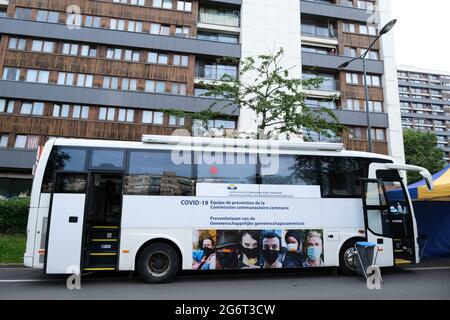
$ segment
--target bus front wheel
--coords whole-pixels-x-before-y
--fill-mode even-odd
[[[357,253],[355,247],[355,243],[362,240],[356,239],[351,239],[343,244],[340,251],[339,260],[339,270],[342,274],[347,275],[357,275],[356,269],[357,257]]]
[[[165,243],[153,243],[146,247],[139,256],[138,263],[138,271],[144,282],[154,284],[167,283],[173,280],[177,273],[179,266],[179,258],[177,253],[173,247]]]

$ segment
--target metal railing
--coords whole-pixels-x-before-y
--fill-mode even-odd
[[[227,75],[233,77],[237,77],[237,67],[233,66],[223,66],[219,65],[215,66],[209,65],[203,66],[197,65],[195,74],[196,78],[200,78],[210,80],[219,80],[225,75]]]

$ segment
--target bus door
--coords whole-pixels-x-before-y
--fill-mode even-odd
[[[408,196],[406,192],[405,186],[397,170],[377,170],[377,177],[383,180],[383,184],[386,191],[386,195],[387,203],[390,209],[391,216],[394,257],[394,261],[396,265],[403,264],[414,263],[416,256],[416,243],[414,226],[415,224],[414,217]]]
[[[49,226],[47,235],[46,256],[44,268],[46,273],[53,274],[63,274],[76,272],[80,267],[82,239],[86,194],[87,174],[83,173],[78,173],[56,172],[53,177],[52,189],[49,213]]]
[[[85,226],[83,240],[83,246],[82,265],[84,271],[112,271],[117,269],[118,265],[118,260],[122,204],[123,172],[98,172],[90,171],[89,178],[86,209],[85,216]]]
[[[385,188],[382,180],[372,179],[362,179],[363,185],[362,191],[363,207],[365,226],[366,238],[368,242],[375,243],[378,247],[377,265],[382,266],[393,266],[393,250],[392,227],[392,222],[390,209],[387,201]]]

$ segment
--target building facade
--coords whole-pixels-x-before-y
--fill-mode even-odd
[[[449,162],[450,155],[450,72],[445,72],[433,70],[428,70],[407,66],[400,66],[398,69],[398,76],[400,100],[400,106],[402,114],[402,122],[403,128],[424,131],[430,131],[435,133],[437,137],[438,145],[444,152],[444,160]]]
[[[52,137],[73,137],[99,139],[140,140],[143,134],[170,134],[182,128],[196,134],[189,120],[169,115],[167,110],[175,109],[194,113],[212,105],[228,116],[211,120],[211,127],[249,132],[256,128],[255,116],[252,112],[230,106],[224,110],[225,101],[202,97],[205,81],[219,79],[223,74],[238,75],[238,66],[217,61],[221,57],[243,58],[276,51],[280,46],[286,51],[282,63],[291,69],[291,76],[307,78],[320,77],[326,79],[318,88],[308,91],[307,104],[313,107],[325,106],[334,110],[340,122],[348,127],[350,132],[342,141],[348,149],[366,151],[368,146],[362,66],[358,60],[344,70],[337,70],[340,64],[363,52],[375,38],[379,28],[391,19],[388,0],[335,0],[323,1],[287,0],[61,0],[0,0],[0,195],[7,196],[22,194],[31,182],[31,169],[36,157],[36,148]],[[367,63],[372,131],[374,152],[388,154],[402,162],[404,158],[397,78],[392,35],[388,33],[376,43]],[[311,134],[314,140],[330,139]]]

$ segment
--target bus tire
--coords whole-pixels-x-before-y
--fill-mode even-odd
[[[146,247],[139,256],[138,263],[138,271],[144,282],[152,284],[158,284],[171,282],[175,277],[179,268],[179,258],[175,249],[167,243],[153,243]]]
[[[356,242],[361,241],[360,239],[350,239],[343,244],[340,251],[339,258],[339,270],[341,274],[351,276],[357,275],[356,266],[356,260],[353,260],[358,257],[355,256],[356,252],[355,246]]]

